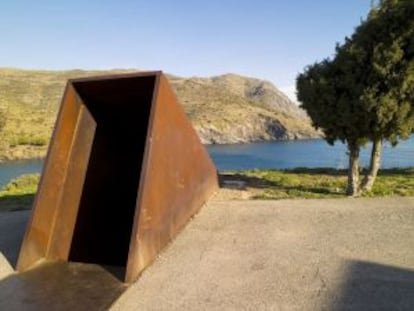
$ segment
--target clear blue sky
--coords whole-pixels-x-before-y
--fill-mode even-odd
[[[269,80],[291,95],[296,75],[308,64],[332,55],[336,42],[341,42],[368,13],[371,0],[211,0],[207,1],[191,0],[44,0],[11,0],[0,3],[0,67],[12,67],[34,69],[94,69],[129,68],[161,70],[181,76],[208,76],[232,72]]]

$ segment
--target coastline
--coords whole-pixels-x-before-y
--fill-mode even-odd
[[[7,148],[7,149],[3,148],[0,152],[0,164],[14,161],[27,160],[40,160],[45,159],[48,147],[46,146],[30,146],[22,145],[20,146],[16,146]]]
[[[1,164],[13,161],[28,160],[44,160],[46,157],[48,148],[48,144],[41,146],[23,145],[19,145],[11,147],[5,148],[0,149],[0,164]],[[222,143],[218,141],[210,143],[203,143],[205,147],[215,146],[234,145],[244,144],[274,142],[298,141],[319,140],[323,138],[319,137],[313,137],[299,136],[301,137],[287,138],[271,139],[239,140],[241,141],[227,143],[227,142]],[[202,137],[199,138],[203,142],[206,140]]]

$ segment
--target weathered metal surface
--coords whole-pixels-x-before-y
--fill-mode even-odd
[[[124,280],[131,283],[199,209],[208,198],[218,187],[215,167],[171,89],[165,76],[160,72],[145,72],[132,74],[69,80],[64,96],[30,220],[22,246],[17,267],[20,271],[26,270],[42,258],[94,263],[125,268]]]
[[[175,96],[165,76],[160,73],[156,83],[156,89],[149,129],[146,152],[144,160],[145,165],[141,173],[140,190],[137,203],[139,207],[135,216],[126,275],[126,281],[130,282],[137,278],[139,274],[157,255],[161,250],[179,231],[186,223],[218,188],[216,169],[185,113],[182,106],[178,104]]]
[[[73,220],[64,218],[64,213],[68,212],[76,215],[77,207],[74,201],[79,197],[80,193],[79,189],[73,189],[73,186],[77,187],[83,183],[82,168],[87,162],[87,149],[82,157],[77,157],[77,142],[88,145],[87,141],[93,135],[94,125],[87,131],[81,133],[78,126],[85,117],[86,110],[71,84],[68,83],[55,128],[39,187],[33,206],[32,214],[21,249],[17,266],[17,270],[25,270],[42,258],[56,258],[65,259],[53,252],[56,244],[52,242],[56,233],[61,236],[60,248],[64,249],[69,247],[71,239],[71,230],[73,226]],[[58,222],[60,225],[57,229],[55,225]]]

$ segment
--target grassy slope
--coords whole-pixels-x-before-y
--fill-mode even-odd
[[[235,172],[230,172],[225,174],[221,177],[224,187],[228,183],[234,181],[241,181],[245,184],[242,188],[252,193],[251,198],[258,199],[311,198],[336,198],[345,197],[346,179],[346,170],[324,169],[315,169],[299,168],[290,170],[259,170]],[[380,171],[372,192],[365,194],[364,196],[380,197],[385,196],[414,196],[414,168],[408,169],[384,169]]]
[[[6,125],[4,129],[1,133],[0,146],[0,159],[16,159],[38,157],[43,157],[50,139],[51,133],[61,99],[67,79],[97,74],[100,72],[72,70],[74,71],[27,71],[12,69],[0,69],[0,109],[6,113]]]

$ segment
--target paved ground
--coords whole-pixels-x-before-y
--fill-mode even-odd
[[[82,302],[87,299],[88,310],[100,310],[110,308],[114,310],[303,310],[414,310],[414,198],[389,199],[292,200],[278,201],[212,201],[202,210],[150,268],[145,271],[137,283],[125,288],[111,276],[96,278],[90,276],[99,269],[93,268],[85,273],[78,273],[82,268],[59,269],[69,271],[72,287],[76,285],[76,275],[92,280],[81,290],[67,291],[59,300],[59,286],[64,287],[65,276],[60,282],[52,281],[54,290],[47,291],[48,299],[62,310],[69,306],[65,301],[76,301],[79,310],[87,309]],[[11,276],[0,281],[0,309],[10,305],[10,301],[21,308],[36,309],[36,299],[47,299],[38,292],[34,297],[26,293],[22,304],[17,291],[10,292],[17,283],[23,289],[27,288],[27,277]],[[13,226],[9,216],[0,213],[0,251],[7,250],[9,258],[13,253],[6,240],[21,236],[18,226]],[[67,272],[47,274],[59,278]],[[11,218],[24,219],[26,214],[22,213]],[[50,282],[36,282],[36,288]],[[41,273],[34,277],[41,279]],[[5,241],[4,232],[9,236]]]

